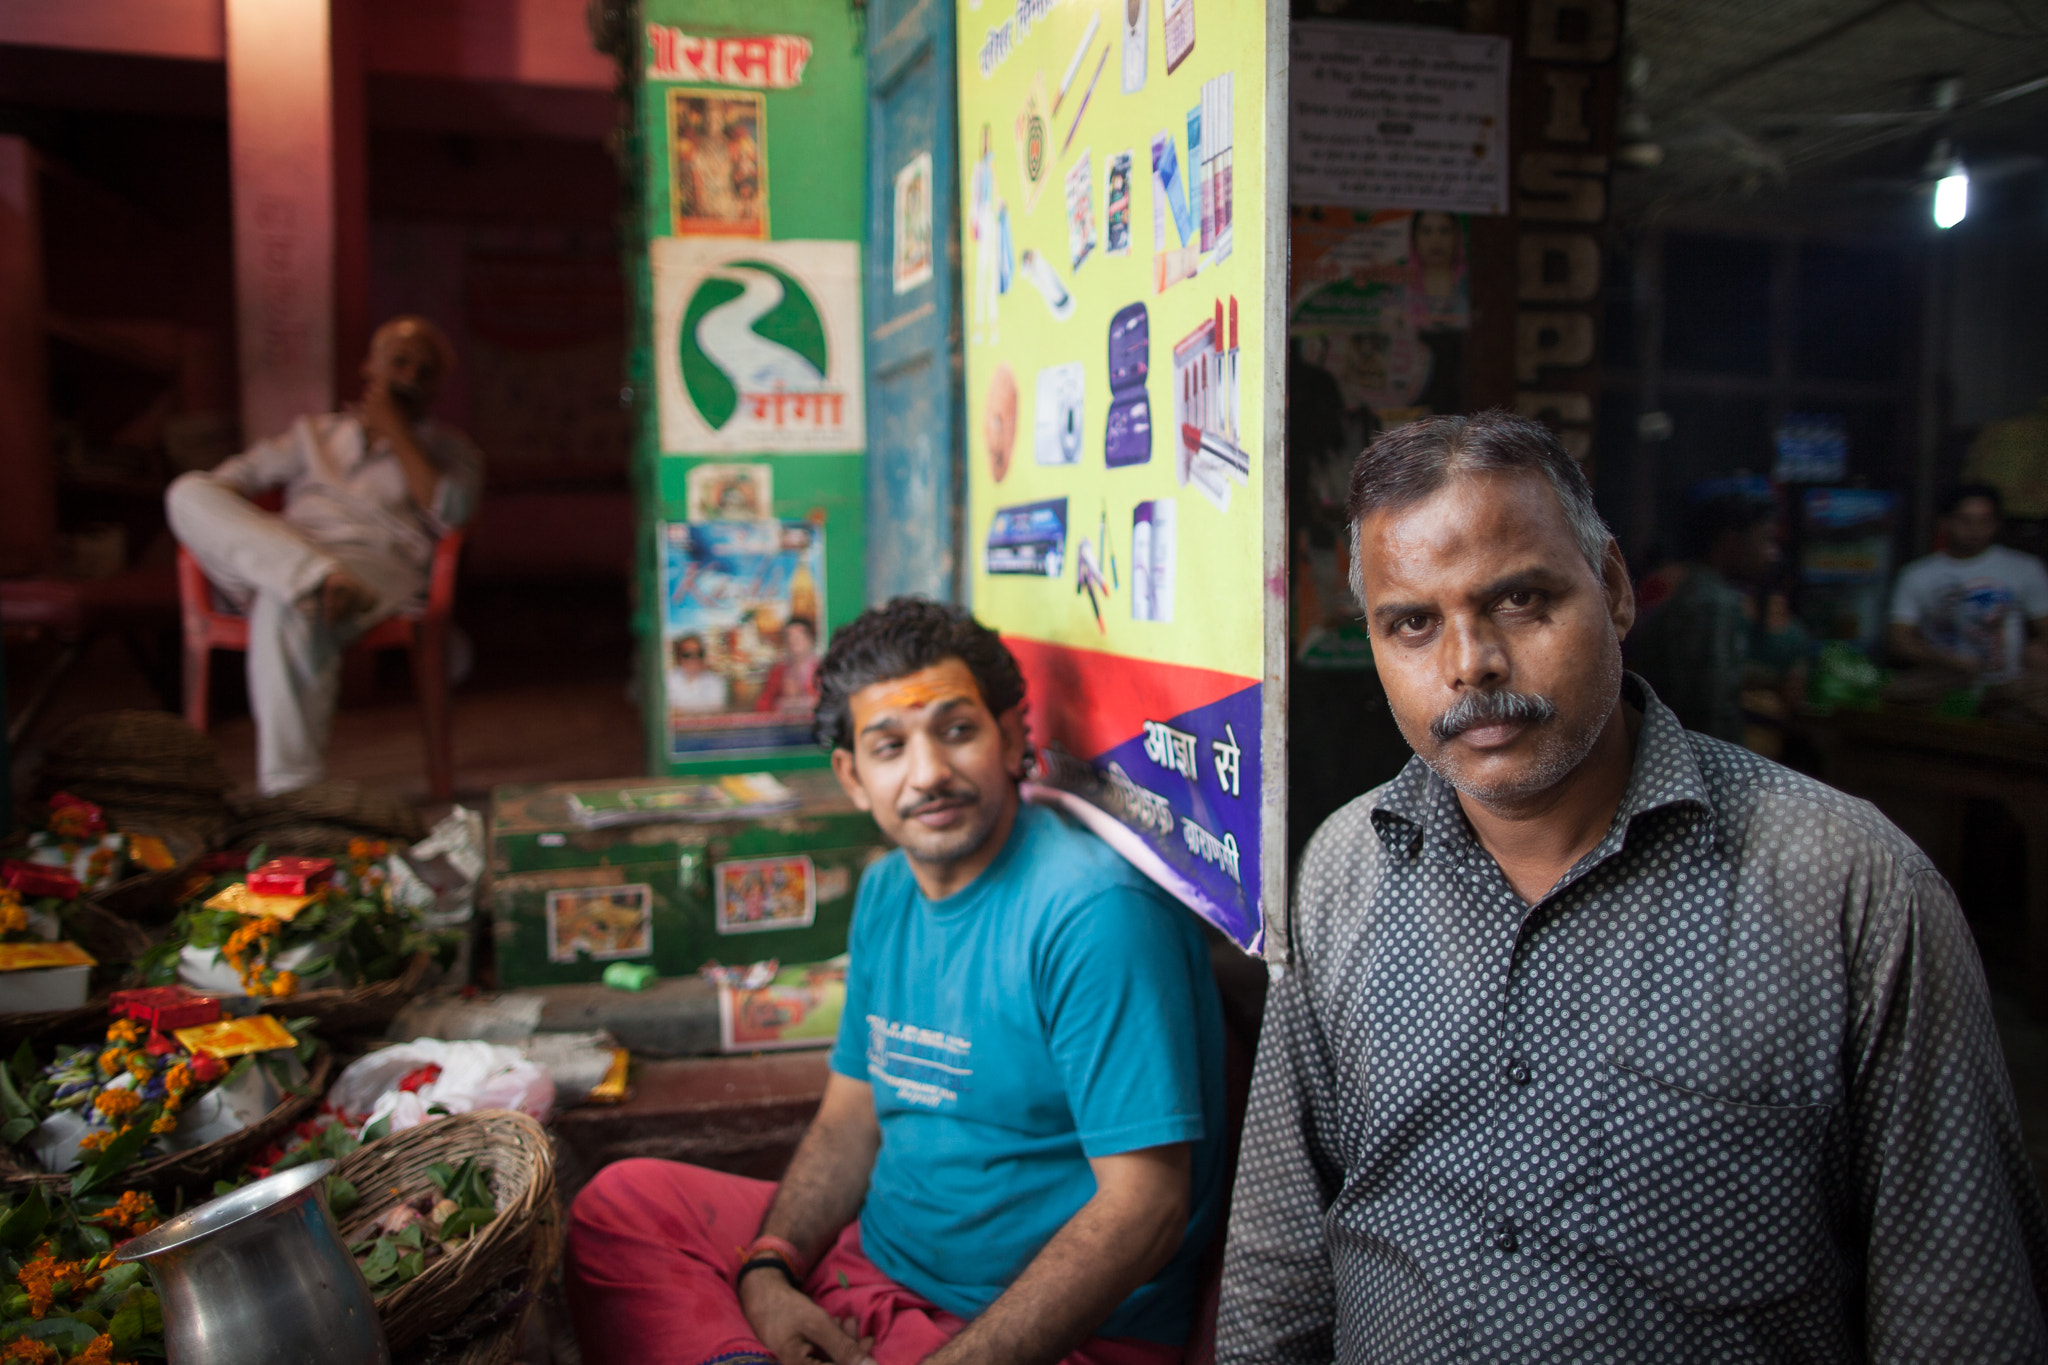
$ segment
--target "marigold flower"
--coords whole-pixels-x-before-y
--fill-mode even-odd
[[[123,1193],[114,1207],[98,1215],[93,1221],[115,1228],[124,1228],[132,1235],[138,1235],[157,1225],[162,1220],[153,1196],[141,1191],[130,1190]],[[88,1263],[87,1269],[95,1268],[93,1263]]]
[[[18,897],[11,889],[0,888],[0,932],[9,933],[25,932],[28,927],[28,914]]]
[[[123,1018],[115,1021],[109,1028],[107,1034],[107,1042],[114,1043],[136,1044],[142,1038],[138,1024],[132,1019]]]
[[[41,1320],[53,1304],[57,1284],[78,1280],[83,1268],[79,1263],[56,1261],[45,1242],[43,1249],[19,1270],[17,1279],[29,1297],[31,1316]],[[0,1360],[11,1358],[0,1355]],[[40,1359],[36,1357],[23,1357],[29,1359]]]
[[[145,1082],[151,1079],[155,1073],[151,1060],[144,1054],[139,1051],[130,1055],[127,1064],[128,1073],[138,1082]]]
[[[55,1349],[42,1342],[23,1337],[9,1343],[0,1353],[0,1362],[25,1362],[29,1365],[56,1365],[58,1358]]]
[[[174,1098],[181,1098],[194,1082],[193,1068],[188,1062],[178,1062],[171,1066],[164,1076],[164,1083],[167,1093]]]
[[[71,1365],[111,1365],[112,1359],[113,1340],[109,1334],[100,1334],[88,1345],[87,1349],[72,1358]]]
[[[99,1054],[97,1064],[103,1074],[111,1076],[121,1071],[125,1064],[127,1049],[116,1047],[110,1047]]]
[[[289,997],[296,993],[298,986],[298,980],[294,972],[287,970],[278,971],[272,983],[271,994],[276,997]]]
[[[153,1135],[162,1136],[175,1130],[179,1121],[175,1113],[166,1112],[152,1122],[150,1131]]]
[[[119,1119],[135,1111],[141,1104],[140,1098],[131,1090],[109,1088],[101,1091],[94,1101],[94,1108],[110,1120]]]
[[[78,1148],[81,1153],[96,1154],[112,1141],[115,1134],[108,1130],[90,1131],[79,1139]]]

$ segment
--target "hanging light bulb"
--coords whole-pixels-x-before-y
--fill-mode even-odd
[[[1969,177],[1960,156],[1950,159],[1936,183],[1932,208],[1933,221],[1939,229],[1949,229],[1963,221],[1968,211]]]

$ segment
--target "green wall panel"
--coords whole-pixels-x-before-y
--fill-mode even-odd
[[[637,205],[629,267],[635,295],[636,335],[631,375],[638,415],[633,479],[640,509],[636,626],[640,636],[649,772],[721,771],[823,765],[826,757],[814,747],[781,750],[772,757],[710,758],[670,762],[663,685],[659,524],[687,520],[687,471],[700,463],[761,463],[771,468],[776,518],[822,520],[825,530],[824,612],[828,636],[865,606],[864,452],[664,455],[661,449],[653,332],[654,288],[648,250],[671,231],[670,147],[666,126],[667,92],[675,87],[743,89],[715,81],[647,79],[655,55],[649,37],[653,25],[669,25],[690,35],[713,38],[788,34],[808,38],[812,48],[798,85],[764,93],[763,175],[769,240],[862,240],[864,221],[865,67],[861,26],[850,7],[836,0],[641,0],[640,79],[634,83]]]

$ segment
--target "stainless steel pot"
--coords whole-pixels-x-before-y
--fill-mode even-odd
[[[326,1205],[323,1181],[335,1163],[323,1160],[262,1179],[169,1220],[121,1247],[114,1259],[144,1262],[153,1271],[161,1300],[169,1365],[389,1365],[390,1355],[369,1287],[343,1241]]]

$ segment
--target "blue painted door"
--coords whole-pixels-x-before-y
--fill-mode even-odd
[[[951,0],[871,0],[868,9],[868,204],[864,319],[867,330],[867,595],[872,604],[909,592],[952,602],[959,597],[965,486],[958,452],[961,424],[958,282],[959,247],[956,130],[955,8]]]

